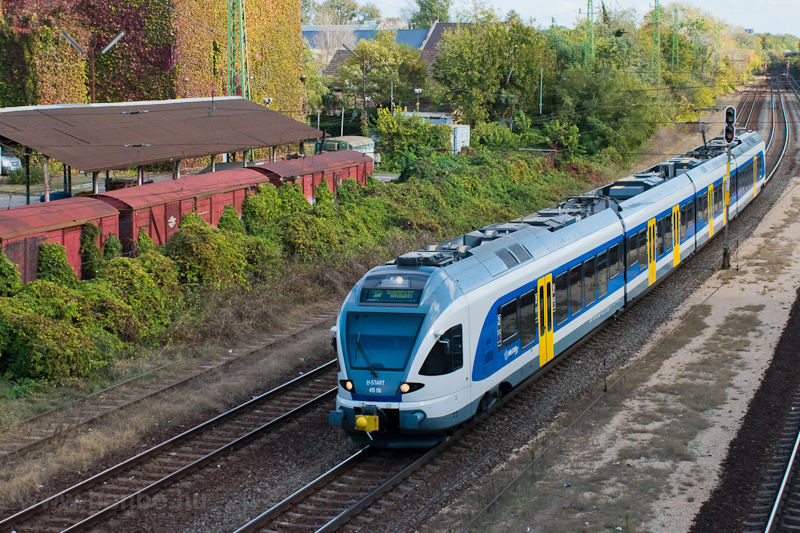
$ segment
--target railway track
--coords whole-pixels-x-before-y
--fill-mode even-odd
[[[800,531],[800,463],[800,410],[800,389],[795,394],[790,406],[783,406],[787,413],[784,424],[759,491],[755,496],[753,506],[745,526],[745,532],[761,532],[768,533]],[[791,92],[800,104],[800,87],[791,77],[787,77],[787,83]]]
[[[83,531],[96,526],[120,510],[134,508],[138,505],[148,507],[153,495],[222,456],[272,431],[281,425],[314,408],[327,408],[336,391],[336,364],[334,360],[191,429],[183,433],[9,517],[0,522],[0,531],[11,531],[21,526],[26,531]]]
[[[239,363],[245,362],[265,349],[327,323],[337,315],[333,312],[319,313],[289,330],[272,335],[263,343],[254,348],[222,357],[213,364],[201,365],[178,375],[173,375],[145,382],[146,378],[154,374],[158,368],[74,401],[65,406],[47,411],[0,431],[0,461],[7,461],[19,455],[39,448],[46,444],[60,441],[97,422],[111,414],[131,407],[143,401],[193,384],[215,373],[223,373]]]
[[[461,479],[471,476],[502,455],[499,443],[487,448],[486,441],[496,440],[496,426],[482,423],[484,419],[471,424],[450,439],[421,456],[380,455],[381,468],[373,467],[366,448],[239,529],[237,533],[291,529],[298,531],[334,531],[343,527],[355,531],[362,529],[378,531],[389,522],[382,522],[396,502],[435,475],[443,467],[456,465]],[[617,320],[609,323],[563,357],[571,359],[554,367],[546,374],[537,377],[538,387],[528,387],[533,381],[515,390],[493,409],[495,418],[512,417],[534,404],[544,412],[558,409],[559,398],[551,397],[546,405],[542,404],[539,389],[548,389],[557,381],[581,382],[575,379],[576,372],[585,375],[593,372],[593,380],[617,368],[628,356],[620,354],[619,339],[625,338],[643,322],[648,322],[658,301],[682,300],[685,292],[703,281],[717,269],[721,255],[721,241],[717,239],[706,246],[654,289],[651,294],[631,307]],[[769,93],[778,97],[770,102],[771,137],[776,142],[767,149],[769,154],[780,148],[783,153],[788,142],[787,121],[778,87]],[[769,206],[769,198],[757,198],[761,210],[756,214],[756,207],[746,210],[731,223],[731,234],[735,240],[743,238],[753,230]],[[757,87],[746,97],[751,103],[744,125],[748,125],[754,113],[757,118],[762,112]],[[478,460],[464,461],[464,453],[477,443],[484,452]],[[784,131],[776,131],[775,123],[776,109],[783,115]],[[776,154],[773,158],[770,175],[774,173],[781,161],[781,156]],[[387,463],[387,458],[396,457]]]

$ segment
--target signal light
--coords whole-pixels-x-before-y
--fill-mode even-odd
[[[733,106],[729,106],[725,108],[725,119],[726,127],[725,125],[724,136],[725,142],[730,143],[734,141],[735,135],[735,127],[734,125],[736,121],[736,110]]]
[[[735,137],[735,127],[732,125],[727,125],[725,126],[724,135],[724,139],[726,143],[732,143]]]
[[[725,108],[725,123],[728,125],[734,125],[736,120],[736,110],[733,106],[729,106]]]

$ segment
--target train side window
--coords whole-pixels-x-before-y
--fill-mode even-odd
[[[703,219],[706,224],[710,221],[709,204],[709,195],[706,191],[703,196]],[[713,202],[713,196],[712,199]]]
[[[665,246],[665,252],[671,251],[673,246],[673,230],[672,217],[669,216],[664,218],[665,228],[664,242]]]
[[[634,234],[629,237],[628,242],[628,251],[627,268],[630,269],[638,264],[638,257],[637,253],[638,245],[638,234]]]
[[[681,206],[680,211],[680,238],[681,242],[686,239],[687,234],[688,220],[688,205],[684,204],[686,205]]]
[[[613,279],[620,273],[619,250],[619,245],[614,245],[609,252],[609,279]]]
[[[462,326],[460,324],[451,328],[440,337],[431,350],[428,355],[420,370],[420,375],[431,376],[437,376],[449,374],[463,367],[463,343]]]
[[[582,300],[583,296],[582,289],[582,277],[581,275],[582,265],[578,264],[570,270],[570,286],[569,290],[570,294],[570,310],[573,317],[582,310],[583,304]]]
[[[555,288],[556,294],[555,298],[556,308],[555,314],[557,327],[567,320],[569,316],[569,312],[568,283],[567,272],[563,272],[556,277],[555,282]]]
[[[607,262],[608,251],[606,250],[596,256],[597,264],[598,294],[598,298],[601,298],[607,294],[608,290],[609,271],[607,267],[608,260]]]
[[[694,202],[690,202],[692,203],[687,204],[687,236],[690,229],[694,227],[695,223],[695,215]]]
[[[502,305],[498,309],[498,348],[501,348],[516,340],[518,333],[517,300],[516,298]]]
[[[702,194],[696,197],[697,206],[696,213],[697,211],[697,216],[698,226],[702,226],[704,221],[703,216],[703,209],[704,195]]]
[[[592,304],[596,298],[596,277],[595,258],[593,257],[584,262],[584,303],[586,307]]]
[[[721,184],[714,187],[714,200],[713,204],[714,208],[714,217],[718,216],[722,211],[722,195],[721,191],[722,187]]]
[[[534,342],[537,337],[537,324],[536,301],[536,288],[524,294],[520,297],[521,342],[521,345],[524,347]]]
[[[647,269],[647,229],[644,229],[639,232],[638,236],[639,240],[638,252],[639,266],[640,270]]]
[[[665,237],[665,220],[666,219],[662,218],[657,221],[656,225],[657,231],[657,246],[656,257],[662,256],[664,254],[665,250],[664,235]]]

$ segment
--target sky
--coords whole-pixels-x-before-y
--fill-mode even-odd
[[[724,19],[731,25],[754,29],[756,33],[791,34],[800,37],[800,0],[689,0],[690,4]],[[493,6],[503,15],[514,8],[525,20],[531,18],[548,27],[552,18],[558,25],[573,27],[578,17],[585,17],[587,5],[585,1],[573,0],[527,0],[522,2],[518,0],[486,0],[487,4]],[[378,6],[384,17],[399,17],[410,7],[409,0],[371,0]],[[605,3],[608,9],[619,8],[634,8],[641,17],[653,6],[652,0],[609,0]],[[457,0],[453,0],[454,10],[460,9],[464,4]],[[594,8],[599,10],[600,0],[594,0]]]

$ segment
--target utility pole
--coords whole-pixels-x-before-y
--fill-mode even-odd
[[[672,58],[672,69],[674,73],[677,68],[679,59],[678,58],[678,46],[679,48],[678,39],[678,12],[677,8],[674,9],[673,28]]]
[[[653,39],[651,59],[651,82],[655,80],[657,84],[660,84],[660,64],[661,60],[660,41],[659,13],[660,9],[658,0],[654,0],[653,21]],[[655,69],[656,76],[654,79],[654,70]]]
[[[593,0],[587,0],[587,21],[585,43],[585,65],[588,65],[590,57],[594,59],[594,37],[593,20],[594,16],[593,7]]]
[[[248,44],[246,30],[246,21],[244,0],[228,0],[228,39],[227,62],[227,84],[228,96],[239,95],[248,100],[252,99],[251,94],[248,53]]]
[[[542,113],[542,101],[543,81],[543,69],[540,69],[540,100],[539,104],[540,112],[540,116]]]

